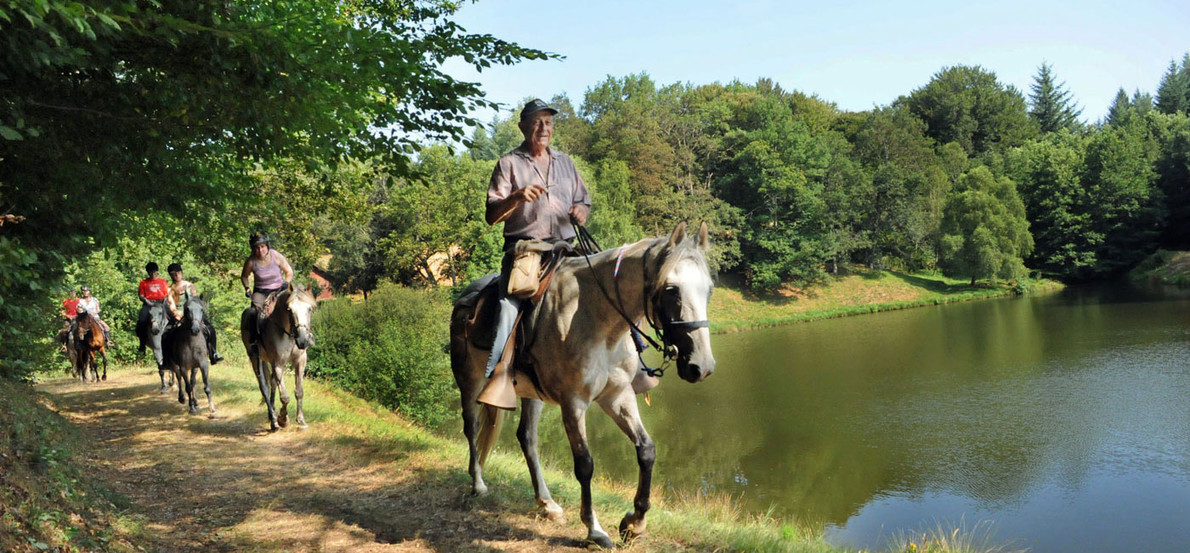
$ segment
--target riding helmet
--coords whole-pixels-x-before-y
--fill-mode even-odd
[[[80,291],[83,292],[90,291],[90,290],[89,286],[84,284],[80,287]]]
[[[259,244],[270,244],[270,240],[269,236],[264,232],[251,234],[249,242],[251,247],[254,248]]]
[[[147,263],[145,267],[146,272],[148,273],[159,272],[159,267],[157,263],[150,261],[152,262]]]
[[[167,273],[182,272],[182,266],[178,263],[175,262],[170,264],[167,268]]]

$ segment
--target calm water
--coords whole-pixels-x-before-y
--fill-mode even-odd
[[[709,380],[695,386],[670,377],[652,394],[653,407],[642,406],[646,426],[659,446],[655,486],[685,491],[709,491],[737,496],[749,510],[792,516],[823,528],[830,542],[861,548],[878,548],[901,531],[992,521],[994,541],[1042,553],[1190,550],[1190,300],[1167,293],[1075,289],[1047,297],[999,300],[907,310],[713,337],[718,370]],[[634,483],[635,463],[631,446],[600,411],[589,417],[597,473]],[[547,457],[569,469],[569,451],[554,408],[541,429]]]

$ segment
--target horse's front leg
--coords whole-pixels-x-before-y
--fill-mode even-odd
[[[591,480],[594,472],[593,459],[590,453],[586,433],[585,419],[587,404],[571,400],[562,406],[563,423],[571,446],[574,463],[574,472],[581,489],[581,502],[580,519],[588,528],[588,542],[603,548],[612,549],[614,545],[609,536],[600,526],[592,505]]]
[[[198,404],[195,392],[195,389],[197,381],[198,366],[196,365],[190,368],[188,377],[186,381],[186,385],[188,400],[188,409],[190,414],[193,415],[198,414]]]
[[[646,525],[645,516],[650,507],[650,493],[652,472],[656,456],[655,445],[645,429],[641,420],[635,396],[630,388],[606,401],[601,401],[600,405],[616,423],[621,430],[633,441],[636,449],[639,472],[638,487],[634,500],[634,510],[626,514],[619,525],[620,537],[627,542],[644,534]]]
[[[172,374],[174,374],[179,383],[177,388],[178,394],[178,402],[183,405],[187,404],[185,390],[184,379],[185,381],[184,370],[179,366],[175,365],[171,365],[170,370]]]
[[[205,357],[201,358],[199,367],[203,378],[204,387],[204,391],[208,400],[209,418],[215,418],[216,415],[216,411],[209,382],[209,362]]]
[[[543,477],[538,454],[538,424],[542,412],[543,402],[537,399],[524,398],[522,402],[522,413],[517,432],[517,437],[527,463],[534,490],[537,503],[546,517],[556,522],[564,522],[565,518],[563,510],[552,498],[547,485]]]
[[[105,352],[101,352],[101,354],[103,362],[103,378],[102,376],[103,381],[107,381],[107,363],[106,356]]]
[[[303,403],[304,388],[303,387],[304,373],[307,360],[306,354],[303,352],[295,364],[295,372],[294,397],[296,401],[297,415],[297,423],[300,428],[306,428],[307,424],[304,418]]]
[[[277,416],[277,422],[279,426],[283,428],[287,426],[288,422],[288,418],[287,409],[290,399],[283,380],[285,367],[284,361],[273,364],[273,382],[274,390],[280,393],[281,406],[280,411]]]

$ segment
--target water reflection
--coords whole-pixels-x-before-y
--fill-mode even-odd
[[[658,444],[657,486],[729,493],[757,512],[771,510],[825,527],[831,539],[858,547],[876,547],[898,530],[933,525],[936,520],[994,520],[1000,536],[1037,551],[1190,550],[1190,532],[1178,526],[1190,513],[1190,333],[1190,303],[1183,294],[1173,297],[1118,289],[1072,289],[1059,295],[914,309],[714,337],[718,371],[698,386],[668,379],[653,395],[653,407],[642,407],[646,425]],[[633,483],[636,469],[631,444],[605,417],[594,413],[589,418],[597,473]],[[542,429],[546,455],[568,469],[569,451],[554,409]]]

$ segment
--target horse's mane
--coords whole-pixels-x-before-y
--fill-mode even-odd
[[[658,253],[657,269],[653,274],[655,281],[651,283],[654,288],[653,292],[657,292],[663,283],[659,277],[671,273],[678,263],[684,260],[692,260],[703,271],[710,275],[710,270],[705,255],[697,244],[697,237],[688,234],[685,239],[672,247],[660,247]],[[660,237],[653,240],[646,251],[654,251],[660,244],[668,242],[668,237]]]
[[[313,295],[309,290],[309,288],[303,287],[301,288],[295,286],[291,293],[291,297],[296,297],[297,301],[310,304],[316,304],[316,301]]]

